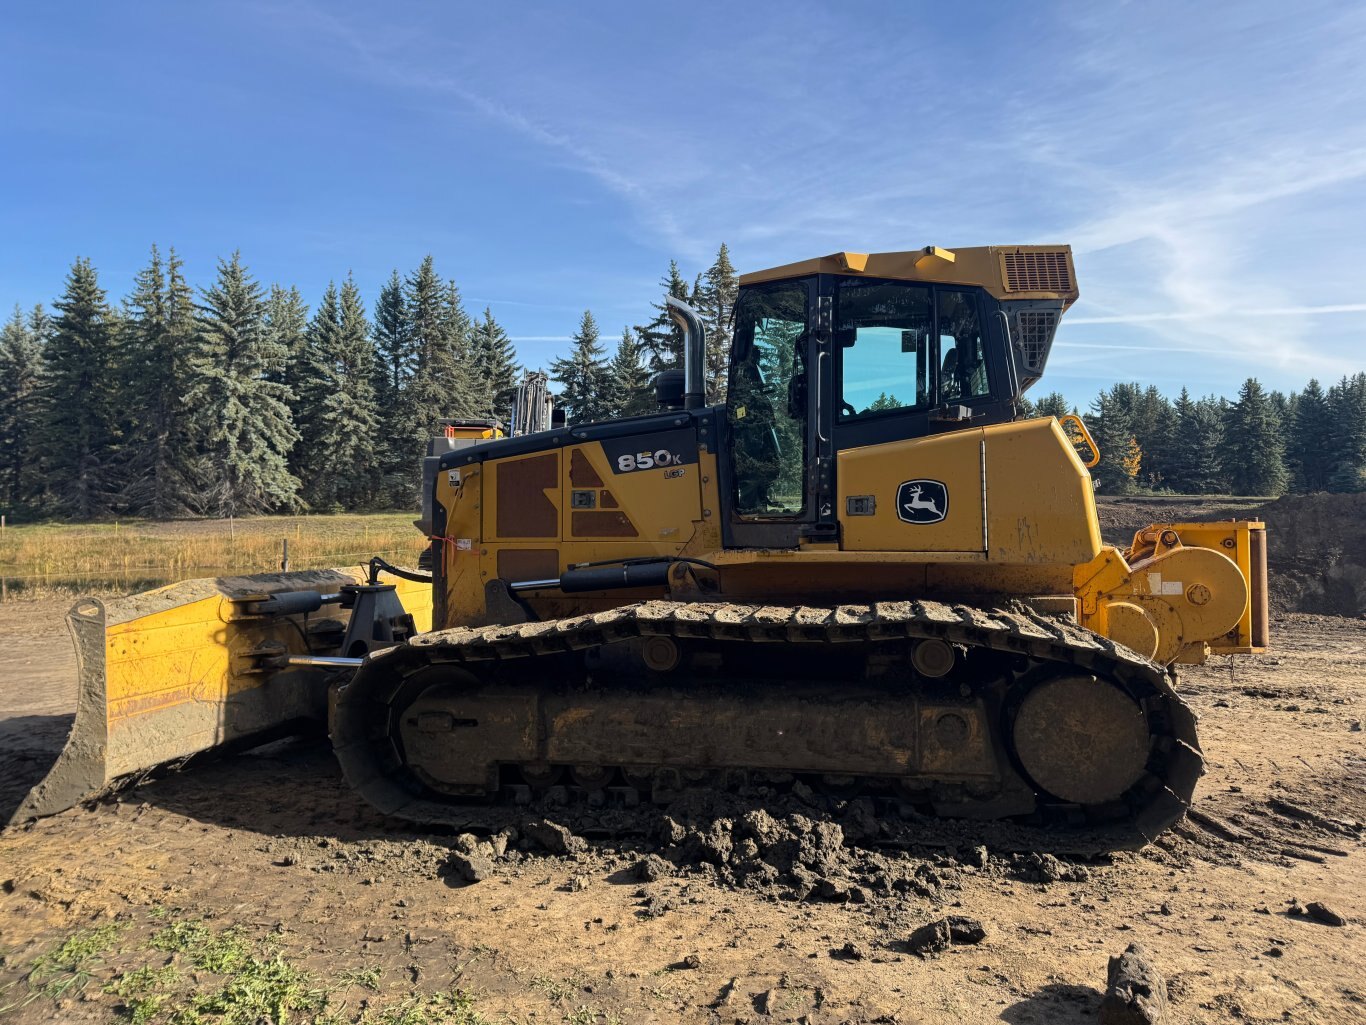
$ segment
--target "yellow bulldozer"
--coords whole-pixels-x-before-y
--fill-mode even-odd
[[[1088,465],[1099,455],[1079,418],[1021,417],[1023,393],[1041,377],[1061,316],[1079,296],[1068,246],[931,247],[909,252],[835,254],[745,275],[739,284],[725,404],[706,404],[704,326],[686,303],[668,300],[685,345],[685,368],[656,377],[657,413],[507,437],[475,427],[449,430],[424,461],[422,530],[430,540],[429,574],[372,560],[366,572],[324,571],[191,581],[111,602],[79,601],[69,615],[80,663],[80,703],[72,736],[58,763],[16,812],[16,821],[53,813],[163,764],[325,722],[346,781],[383,812],[416,823],[490,829],[547,797],[590,809],[670,800],[693,789],[810,786],[840,798],[867,797],[880,812],[1012,819],[1052,828],[1101,830],[1114,847],[1142,845],[1184,814],[1203,768],[1193,715],[1173,689],[1174,667],[1268,645],[1265,527],[1258,521],[1152,524],[1124,551],[1102,544]]]

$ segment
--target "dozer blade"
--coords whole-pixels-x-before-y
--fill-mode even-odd
[[[63,811],[156,767],[227,745],[246,747],[326,721],[326,671],[285,665],[290,654],[335,654],[348,613],[330,604],[310,614],[258,614],[249,601],[284,591],[336,594],[342,586],[365,582],[361,573],[343,569],[188,580],[106,603],[90,597],[76,602],[66,616],[76,649],[79,676],[76,718],[64,749],[46,777],[30,791],[9,820],[10,826]],[[420,630],[430,629],[430,585],[398,581],[398,594]]]

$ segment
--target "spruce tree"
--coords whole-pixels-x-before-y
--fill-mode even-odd
[[[1328,490],[1333,467],[1334,452],[1331,446],[1334,424],[1326,395],[1317,379],[1311,379],[1297,398],[1288,431],[1287,460],[1294,472],[1293,489],[1302,492],[1318,492]]]
[[[388,502],[403,507],[413,507],[419,499],[421,461],[429,439],[439,433],[439,420],[473,415],[468,378],[469,322],[455,284],[441,282],[430,254],[405,281],[405,313],[407,337],[414,362],[414,372],[401,387],[390,459],[385,476],[389,484]]]
[[[1332,424],[1331,438],[1332,461],[1328,484],[1329,490],[1337,492],[1358,492],[1366,489],[1366,373],[1359,373],[1343,379],[1329,390],[1328,403]]]
[[[611,416],[611,398],[608,387],[607,364],[603,358],[604,348],[599,341],[599,330],[591,311],[585,311],[578,329],[572,337],[573,347],[568,358],[552,360],[551,376],[563,385],[559,400],[571,423],[592,423]]]
[[[379,424],[375,445],[377,465],[376,498],[381,505],[408,506],[412,471],[409,458],[410,450],[405,433],[408,418],[403,404],[416,369],[416,357],[402,279],[395,269],[380,291],[375,305],[373,334],[376,353],[374,388]]]
[[[374,396],[375,355],[361,297],[353,279],[348,277],[339,296],[334,284],[330,283],[309,325],[300,376],[303,415],[299,423],[301,495],[310,508],[321,513],[358,509],[370,505],[377,488],[376,474],[378,457],[374,447],[379,428]]]
[[[1054,391],[1044,396],[1034,404],[1034,416],[1051,416],[1059,418],[1071,412],[1071,406],[1060,392]]]
[[[511,339],[493,317],[490,309],[486,307],[482,318],[474,323],[471,330],[471,352],[475,375],[483,384],[483,391],[487,398],[486,405],[476,411],[477,415],[495,417],[507,425],[520,371]]]
[[[381,404],[396,405],[398,395],[416,370],[402,281],[396,269],[380,291],[375,306],[373,331],[376,355],[375,395]]]
[[[706,374],[708,403],[721,403],[725,401],[731,345],[731,319],[739,288],[738,275],[731,263],[727,246],[722,242],[715,260],[704,274],[699,297],[699,308],[706,331]]]
[[[1125,391],[1113,386],[1108,392],[1103,392],[1092,402],[1090,428],[1100,452],[1100,463],[1091,471],[1097,490],[1109,494],[1130,494],[1136,489],[1136,477],[1141,469],[1141,450],[1135,437],[1132,416]]]
[[[1139,477],[1143,486],[1151,490],[1164,487],[1170,472],[1169,462],[1173,452],[1173,435],[1175,415],[1170,403],[1154,385],[1141,390],[1134,384],[1133,413],[1135,439],[1143,453],[1143,466]]]
[[[290,417],[290,389],[280,381],[288,354],[267,328],[263,291],[242,265],[239,252],[227,261],[220,260],[216,284],[202,291],[195,348],[190,363],[189,406],[194,412],[193,432],[205,451],[209,481],[206,491],[207,507],[214,516],[242,515],[295,507],[299,482],[288,469],[286,455],[299,437]]]
[[[195,329],[193,297],[183,275],[183,265],[173,248],[165,265],[155,244],[148,265],[136,276],[133,293],[125,300],[126,311],[122,357],[126,420],[121,505],[131,513],[162,519],[202,512],[204,475],[190,432],[191,417],[186,402]]]
[[[628,417],[640,415],[653,411],[655,403],[648,372],[641,360],[640,349],[630,328],[625,326],[613,358],[607,368],[609,412],[612,417]]]
[[[43,363],[38,389],[37,416],[30,449],[38,454],[37,467],[53,514],[84,520],[108,513],[113,507],[117,482],[111,460],[117,441],[115,349],[111,312],[90,260],[78,257],[70,270],[63,296],[55,302],[50,338],[43,347]]]
[[[1230,493],[1231,486],[1225,471],[1222,457],[1225,434],[1225,416],[1228,404],[1224,399],[1211,395],[1196,401],[1190,426],[1181,428],[1183,446],[1189,446],[1191,458],[1190,473],[1192,483],[1191,494],[1213,494]]]
[[[684,339],[682,331],[667,314],[667,303],[662,300],[651,305],[656,314],[648,324],[634,328],[641,350],[646,354],[650,372],[654,374],[666,369],[682,368],[684,364]],[[692,297],[687,283],[682,277],[676,261],[671,260],[668,274],[660,283],[665,296],[673,296],[687,302]]]
[[[0,507],[13,519],[16,513],[32,512],[31,475],[27,462],[30,455],[31,439],[38,410],[38,388],[42,364],[42,337],[38,332],[44,327],[39,311],[26,319],[17,303],[12,315],[0,333]]]
[[[270,379],[286,386],[291,392],[290,404],[291,416],[297,422],[302,414],[299,404],[299,386],[304,367],[307,329],[309,322],[309,309],[297,287],[284,288],[277,284],[271,286],[265,302],[265,324],[274,344],[283,348],[286,354],[283,362],[278,369],[271,372]],[[293,451],[290,458],[291,472],[295,469],[299,452]]]
[[[446,282],[442,312],[442,325],[454,370],[449,387],[450,391],[445,401],[447,411],[441,415],[449,417],[474,417],[482,415],[479,410],[490,407],[492,398],[488,382],[479,378],[476,358],[473,346],[473,322],[464,308],[460,292],[455,282],[451,280]]]
[[[1225,414],[1225,441],[1223,449],[1224,474],[1233,493],[1241,495],[1279,495],[1285,490],[1286,480],[1282,426],[1272,401],[1255,378],[1249,378],[1240,389],[1238,401],[1229,406]]]
[[[300,437],[292,452],[291,469],[299,481],[299,496],[311,511],[333,512],[328,477],[333,466],[324,439],[331,440],[328,400],[340,390],[342,384],[337,358],[341,328],[340,300],[335,282],[330,281],[307,323],[302,347],[292,361],[294,425]]]

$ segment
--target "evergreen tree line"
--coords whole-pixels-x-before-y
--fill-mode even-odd
[[[521,370],[512,341],[487,308],[479,318],[468,315],[455,282],[440,277],[430,256],[406,276],[394,270],[368,309],[353,278],[330,284],[312,310],[296,288],[258,285],[237,254],[219,263],[213,284],[196,292],[187,282],[179,256],[154,249],[126,299],[111,304],[89,260],[77,259],[51,309],[16,310],[0,332],[0,510],[15,518],[135,515],[159,517],[414,507],[422,453],[443,418],[508,418]],[[1121,382],[1097,395],[1086,416],[1103,458],[1092,473],[1101,492],[1280,494],[1286,491],[1366,491],[1366,374],[1358,373],[1324,389],[1317,380],[1286,396],[1249,378],[1234,401],[1214,396],[1168,399],[1155,388]],[[664,295],[679,296],[699,310],[707,327],[707,400],[723,401],[737,276],[723,244],[711,266],[689,282],[672,261],[649,321],[624,328],[610,357],[592,312],[584,311],[567,354],[549,367],[571,423],[637,415],[654,409],[653,375],[683,365],[683,334],[667,316]],[[1057,392],[1023,405],[1026,416],[1075,412]]]
[[[1152,386],[1120,382],[1101,392],[1091,403],[1085,421],[1101,453],[1101,462],[1091,471],[1098,491],[1110,494],[1154,493],[1268,495],[1315,492],[1358,492],[1366,490],[1366,372],[1344,377],[1326,389],[1312,378],[1301,392],[1266,391],[1254,377],[1244,382],[1235,401],[1213,395],[1194,399],[1185,388],[1173,402]],[[1024,415],[1061,415],[1076,411],[1057,391],[1025,406]]]
[[[439,275],[430,256],[405,277],[394,270],[369,310],[353,278],[330,284],[313,310],[296,288],[261,287],[236,255],[219,263],[214,284],[195,292],[174,249],[164,255],[154,246],[128,297],[111,304],[89,259],[76,259],[52,308],[16,309],[0,331],[0,510],[18,518],[136,515],[156,518],[413,507],[417,501],[420,458],[442,419],[495,417],[507,423],[521,370],[513,343],[488,309],[473,319],[466,311],[457,285]],[[592,312],[584,312],[569,355],[550,367],[572,422],[644,413],[653,408],[652,375],[682,363],[682,336],[665,315],[662,298],[647,324],[625,328],[612,358],[606,358]],[[724,393],[730,314],[739,285],[723,244],[712,267],[687,285],[674,262],[661,287],[699,307],[708,325],[708,388],[714,400]]]

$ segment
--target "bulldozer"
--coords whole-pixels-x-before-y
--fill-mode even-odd
[[[1080,417],[1026,416],[1024,393],[1041,378],[1062,316],[1078,297],[1072,251],[1063,244],[830,254],[741,277],[724,404],[707,404],[705,329],[697,311],[671,297],[667,307],[683,341],[684,367],[655,378],[656,413],[501,437],[499,431],[450,430],[422,463],[426,573],[373,559],[367,568],[190,581],[111,602],[78,601],[69,614],[80,670],[79,710],[66,751],[15,814],[16,822],[59,811],[171,762],[324,724],[347,783],[386,815],[439,828],[494,829],[547,797],[591,810],[665,802],[699,789],[812,787],[841,800],[866,797],[880,813],[1016,820],[1049,829],[1098,831],[1113,848],[1142,846],[1183,816],[1204,768],[1193,715],[1175,689],[1177,667],[1267,648],[1266,525],[1256,521],[1151,524],[1124,550],[1102,543],[1089,467],[1101,456]]]

